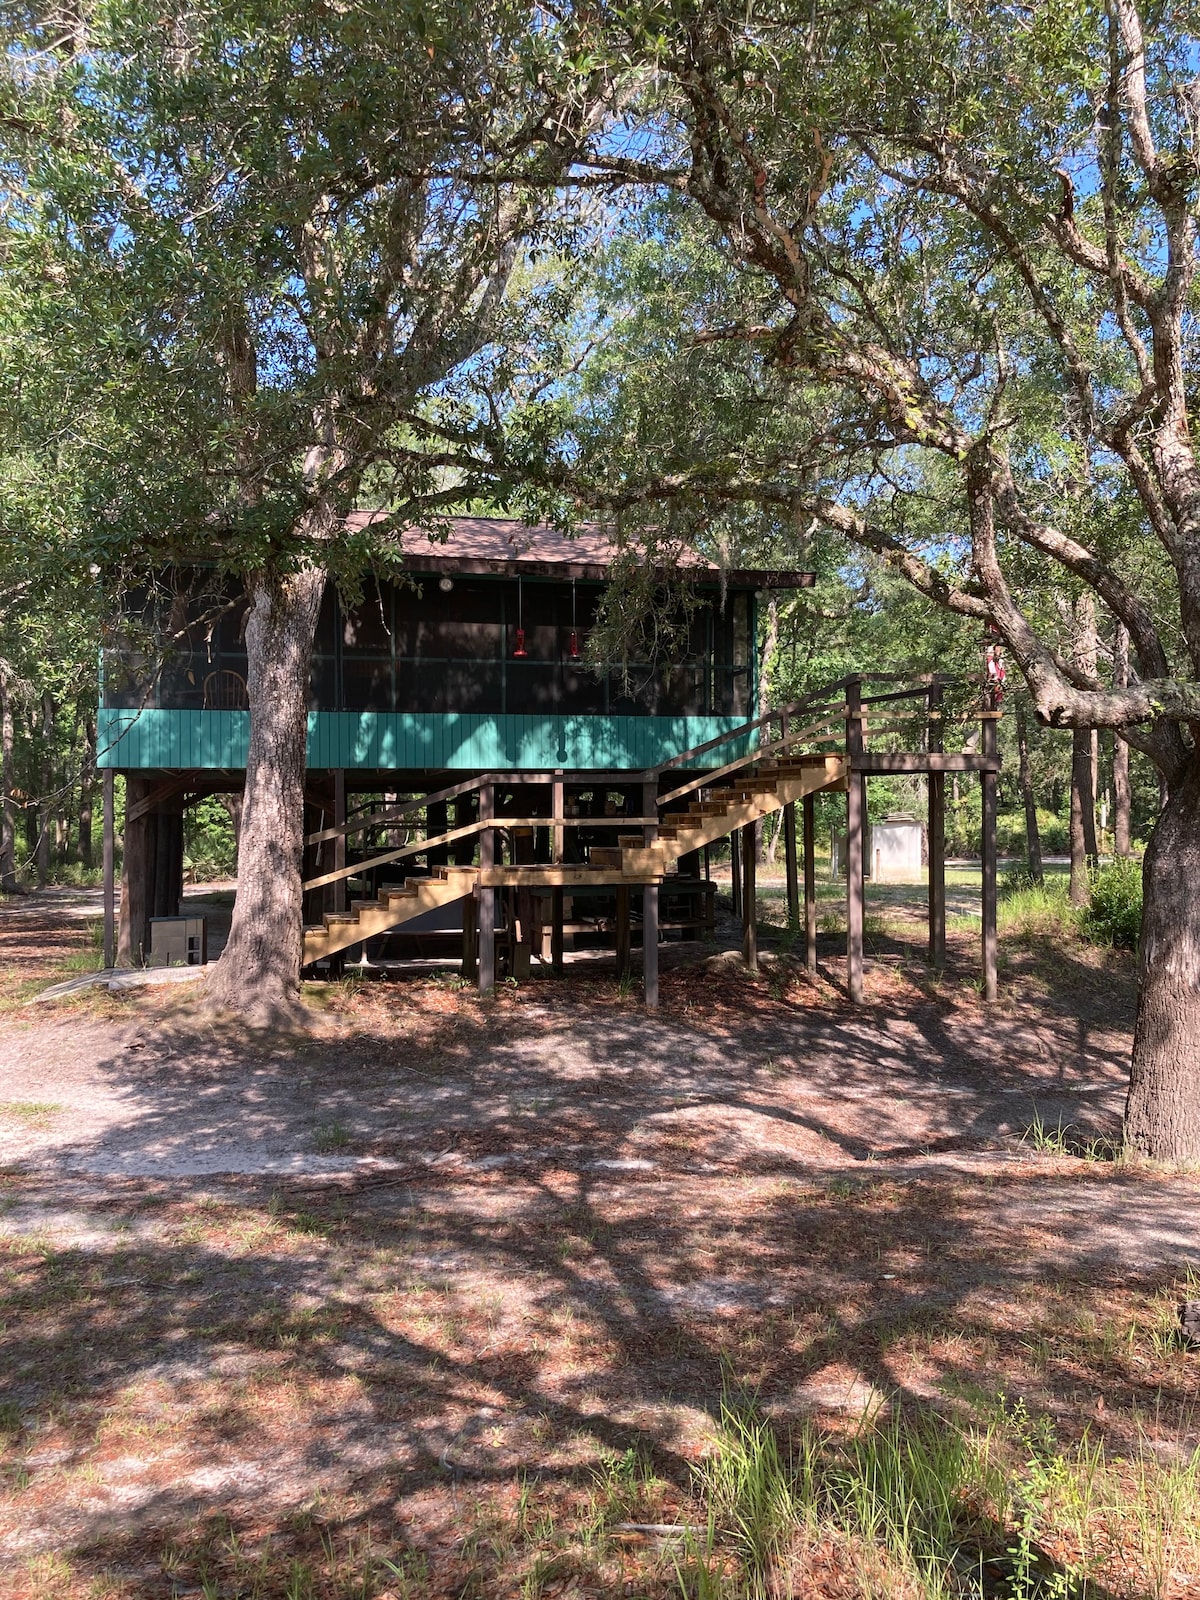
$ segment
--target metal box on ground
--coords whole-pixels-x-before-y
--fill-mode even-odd
[[[207,963],[207,918],[203,916],[176,916],[150,919],[150,950],[147,966],[184,966],[203,965]]]

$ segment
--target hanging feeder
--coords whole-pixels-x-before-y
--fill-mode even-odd
[[[527,657],[526,640],[525,631],[523,625],[523,598],[522,581],[518,577],[518,623],[515,633],[515,647],[513,653],[514,659],[523,659]]]
[[[577,624],[576,601],[576,580],[572,578],[572,625],[569,637],[568,648],[568,655],[570,660],[578,660],[581,654]]]

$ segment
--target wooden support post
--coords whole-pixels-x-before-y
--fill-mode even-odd
[[[333,776],[334,786],[333,825],[342,828],[346,822],[346,789],[344,769],[335,769]],[[332,899],[331,912],[344,914],[347,904],[347,880],[343,878],[332,884]],[[333,870],[340,871],[347,866],[347,837],[343,832],[333,842]]]
[[[647,817],[657,816],[658,794],[658,780],[656,775],[653,779],[644,779],[641,790],[642,816]],[[644,844],[653,845],[657,838],[658,830],[656,825],[646,824],[644,828]]]
[[[798,931],[800,924],[799,883],[797,852],[795,801],[784,806],[783,818],[788,926],[793,934]]]
[[[461,974],[465,981],[477,980],[478,968],[477,935],[478,909],[475,893],[463,898],[463,915],[462,963]]]
[[[742,878],[740,834],[736,828],[730,836],[731,886],[732,909],[735,917],[740,917],[742,913]]]
[[[997,843],[998,775],[994,770],[981,773],[982,793],[982,943],[983,997],[986,1002],[996,1001],[998,989],[997,968]],[[997,722],[999,713],[991,712],[984,715],[982,727],[982,754],[995,758],[997,751]]]
[[[557,775],[552,784],[552,816],[554,823],[552,841],[552,862],[557,865],[563,863],[564,853],[564,839],[565,831],[562,825],[564,814],[564,783],[561,775]]]
[[[659,891],[658,884],[647,884],[643,891],[643,959],[644,999],[647,1009],[657,1009],[659,1001],[658,964]]]
[[[481,884],[478,891],[478,985],[480,993],[487,993],[495,986],[496,956],[495,923],[496,891]],[[495,834],[492,828],[483,828],[480,832],[480,862],[481,872],[494,864],[495,846]],[[494,815],[494,786],[489,783],[480,787],[479,814],[481,821],[490,820]]]
[[[561,975],[564,969],[564,892],[560,885],[552,890],[552,913],[551,954],[552,970],[557,975]]]
[[[930,770],[927,777],[928,791],[928,957],[931,967],[939,973],[945,967],[946,902],[945,897],[945,773]],[[929,712],[928,748],[930,753],[941,753],[943,729],[941,713],[942,686],[934,683],[929,690]]]
[[[749,970],[754,973],[758,971],[755,824],[750,822],[742,830],[743,885],[742,890],[743,920],[743,959]]]
[[[116,941],[115,914],[114,850],[115,828],[114,797],[114,774],[112,768],[105,768],[103,776],[103,905],[104,939],[103,964],[106,969],[111,969],[115,963]]]
[[[861,680],[851,678],[846,689],[847,705],[846,741],[848,762],[847,817],[847,986],[851,1003],[860,1003],[863,996],[863,968],[865,779],[852,768],[853,757],[862,751]]]
[[[630,970],[631,935],[630,930],[630,891],[627,886],[619,885],[616,891],[616,926],[615,935],[616,969],[618,980],[627,977]]]
[[[810,794],[803,799],[803,857],[804,893],[805,961],[807,970],[814,974],[817,969],[817,926],[815,844],[815,796]]]

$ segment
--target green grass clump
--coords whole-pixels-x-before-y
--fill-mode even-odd
[[[1080,917],[1080,928],[1088,939],[1100,945],[1136,949],[1139,943],[1143,906],[1142,868],[1139,859],[1118,857],[1092,871],[1090,878],[1090,898]]]
[[[696,1491],[706,1514],[707,1529],[674,1562],[680,1594],[688,1600],[749,1600],[809,1592],[806,1564],[814,1551],[835,1552],[865,1593],[903,1596],[905,1600],[1086,1600],[1111,1592],[1106,1564],[1119,1549],[1125,1578],[1136,1577],[1132,1593],[1154,1600],[1169,1591],[1172,1573],[1200,1553],[1200,1452],[1174,1466],[1161,1463],[1147,1445],[1129,1459],[1109,1458],[1103,1444],[1087,1436],[1069,1448],[1059,1445],[1052,1422],[1000,1397],[982,1427],[965,1427],[932,1412],[896,1409],[870,1416],[845,1440],[806,1426],[785,1446],[753,1407],[724,1406],[716,1451],[697,1470]]]

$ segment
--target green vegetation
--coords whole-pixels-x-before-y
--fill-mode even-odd
[[[806,1425],[785,1449],[768,1423],[753,1408],[725,1405],[715,1454],[697,1471],[697,1487],[707,1518],[706,1531],[677,1563],[680,1593],[690,1600],[755,1600],[772,1595],[812,1593],[812,1573],[840,1567],[855,1592],[933,1600],[1080,1600],[1106,1592],[1113,1566],[1138,1572],[1136,1592],[1150,1600],[1172,1592],[1176,1567],[1186,1568],[1200,1553],[1200,1451],[1177,1465],[1160,1464],[1147,1438],[1128,1456],[1113,1456],[1086,1432],[1073,1446],[1060,1445],[1051,1421],[1000,1395],[982,1427],[959,1426],[945,1416],[894,1407],[881,1417],[869,1417],[844,1441]]]

